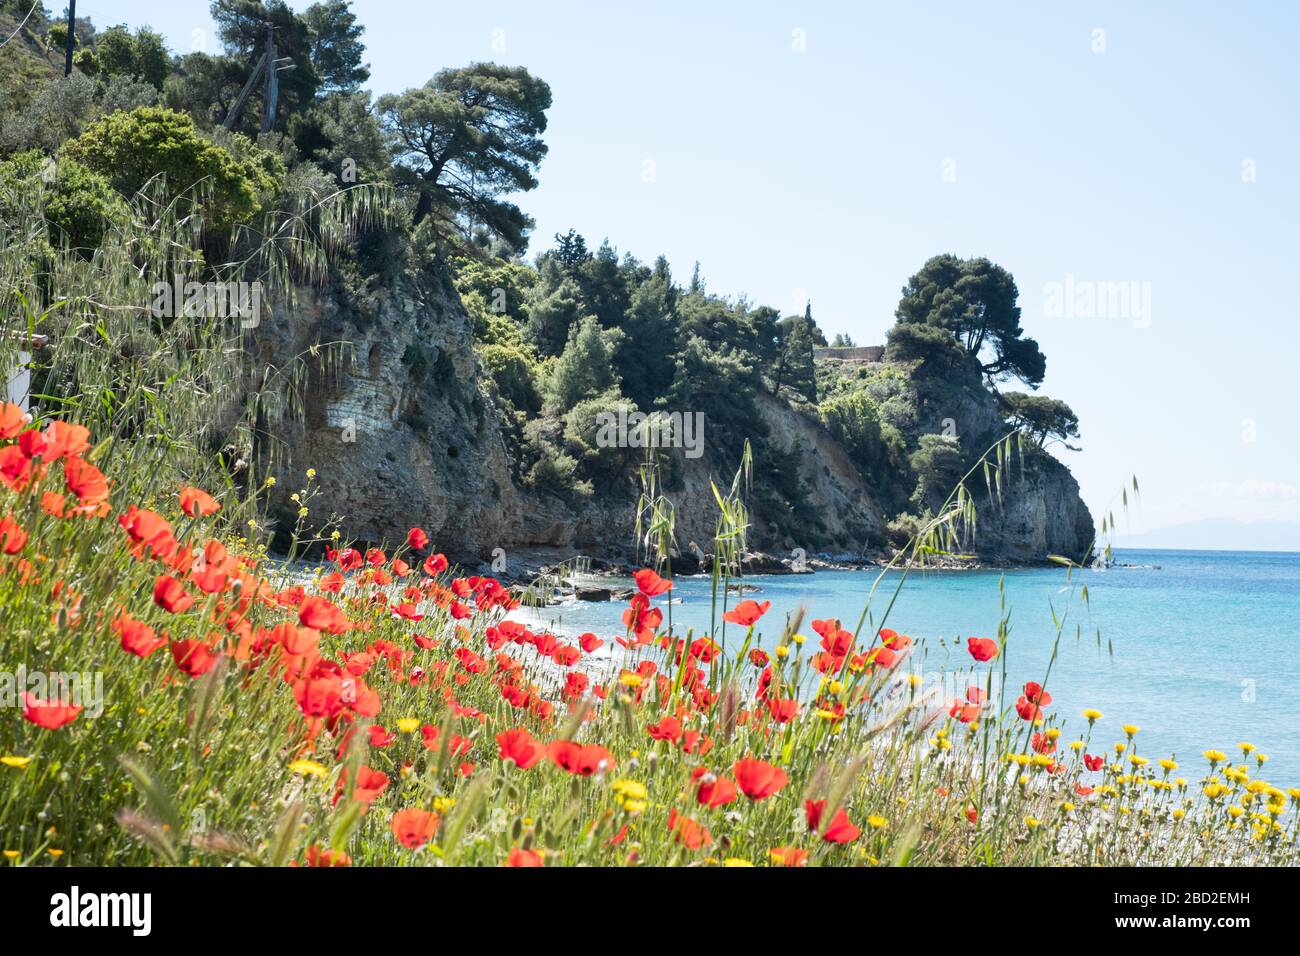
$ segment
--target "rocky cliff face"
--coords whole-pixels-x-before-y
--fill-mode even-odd
[[[449,283],[412,281],[344,307],[330,294],[306,289],[257,329],[253,340],[259,363],[284,368],[305,354],[311,373],[301,389],[301,417],[274,428],[280,454],[271,513],[281,531],[293,526],[298,506],[289,496],[303,487],[305,469],[316,468],[319,496],[311,503],[313,524],[336,514],[346,535],[366,543],[398,543],[413,524],[423,527],[449,556],[468,564],[489,560],[499,547],[510,561],[566,558],[574,554],[633,560],[636,488],[607,488],[579,505],[515,486],[494,409],[482,388],[469,319]],[[759,405],[776,447],[798,451],[799,485],[805,501],[818,515],[820,548],[860,556],[880,546],[888,517],[846,452],[814,417],[764,395]],[[974,549],[989,560],[1036,561],[1053,552],[1078,556],[1091,540],[1092,522],[1067,469],[1048,455],[1037,455],[1023,476],[1008,485],[1001,506],[982,505]],[[901,430],[910,435],[955,426],[959,435],[990,436],[999,424],[993,398],[975,381],[919,391],[911,377],[894,370],[889,388]],[[706,422],[704,456],[680,461],[679,480],[668,493],[677,510],[677,540],[684,553],[692,541],[709,551],[717,516],[710,479],[725,487],[732,475],[710,456]],[[785,552],[801,547],[812,554],[818,547],[777,532],[760,509],[754,509],[750,547]],[[340,356],[332,343],[349,343]]]
[[[281,307],[257,329],[255,340],[259,361],[284,368],[317,346],[324,352],[307,360],[311,375],[301,390],[302,418],[277,429],[283,458],[272,504],[279,528],[291,526],[298,507],[288,497],[303,486],[305,469],[316,468],[319,497],[312,503],[313,520],[340,515],[345,533],[363,541],[397,543],[412,525],[423,525],[451,552],[467,554],[502,539],[522,523],[526,506],[510,481],[509,465],[493,413],[479,389],[479,375],[468,318],[452,288],[437,284],[424,290],[411,285],[344,308],[329,294],[300,288],[295,304]],[[339,360],[329,357],[337,343],[348,343]]]
[[[971,548],[983,559],[992,563],[1039,562],[1054,554],[1080,560],[1094,543],[1095,529],[1092,516],[1079,495],[1079,486],[1067,467],[1050,454],[1036,447],[1026,447],[1006,471],[1000,500],[988,494],[980,477],[972,491],[978,518]],[[1007,432],[995,397],[985,386],[977,365],[950,370],[941,376],[919,374],[915,368],[884,363],[870,368],[868,391],[882,409],[884,417],[901,432],[911,448],[922,434],[946,434],[956,436],[967,454],[979,455]]]
[[[978,552],[995,560],[1009,562],[1040,562],[1050,555],[1059,555],[1082,561],[1094,542],[1093,518],[1079,496],[1079,486],[1067,468],[1049,455],[1040,452],[1027,465],[1022,475],[1016,467],[1000,501],[977,502],[978,518],[975,540]]]

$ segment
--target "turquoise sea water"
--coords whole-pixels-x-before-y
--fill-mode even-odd
[[[1069,616],[1046,687],[1055,699],[1051,709],[1065,716],[1067,740],[1084,725],[1079,711],[1089,706],[1105,713],[1093,739],[1105,746],[1122,739],[1121,723],[1139,724],[1139,751],[1154,759],[1173,754],[1190,778],[1205,769],[1201,751],[1212,746],[1240,758],[1236,743],[1249,740],[1270,757],[1262,776],[1279,787],[1300,786],[1300,554],[1281,553],[1120,550],[1115,559],[1127,566],[1076,572],[1076,584],[1087,584],[1089,601],[1084,605],[1076,585],[1073,596],[1063,568],[911,574],[885,625],[927,643],[926,655],[912,665],[918,673],[952,675],[959,689],[966,684],[961,672],[972,664],[964,645],[966,636],[995,636],[999,619],[999,578],[1003,579],[1011,632],[1007,649],[1008,685],[1004,705],[1012,704],[1025,680],[1043,681],[1056,633],[1051,607]],[[773,603],[760,625],[765,647],[774,644],[787,613],[806,606],[809,615],[802,629],[815,644],[810,619],[836,616],[851,630],[856,624],[876,571],[819,571],[813,575],[749,577],[762,591],[749,597]],[[621,634],[623,602],[577,603],[538,612],[559,634],[592,631],[607,639]],[[710,614],[709,579],[679,578],[672,612],[675,629],[707,628]],[[885,579],[871,609],[877,627],[896,580]],[[729,628],[729,640],[743,641],[743,629]]]

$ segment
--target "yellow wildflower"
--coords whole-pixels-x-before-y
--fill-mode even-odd
[[[637,800],[644,800],[647,796],[647,788],[643,783],[629,779],[618,779],[611,784],[611,789],[616,793],[628,799]]]
[[[324,777],[328,775],[328,769],[323,765],[317,762],[306,759],[300,759],[289,764],[288,768],[291,772],[302,775],[308,775],[320,777]]]

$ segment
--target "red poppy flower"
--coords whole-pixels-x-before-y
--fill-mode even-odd
[[[1086,769],[1090,771],[1098,771],[1102,769],[1104,765],[1104,757],[1100,756],[1085,755],[1083,759]]]
[[[177,544],[170,524],[156,513],[131,505],[125,513],[119,516],[118,522],[134,543],[133,553],[138,557],[148,551],[153,557],[168,557],[175,551]]]
[[[166,643],[166,639],[157,637],[152,628],[122,611],[114,619],[111,626],[119,638],[123,650],[145,659]]]
[[[62,458],[78,458],[90,450],[91,446],[89,441],[90,435],[89,429],[81,425],[55,420],[48,427],[43,434],[45,446],[42,456],[43,461],[52,462]]]
[[[1023,696],[1019,697],[1015,706],[1017,713],[1023,720],[1030,721],[1038,720],[1041,716],[1042,712],[1038,705]]]
[[[24,692],[23,699],[24,706],[23,713],[24,719],[45,729],[58,729],[74,721],[83,710],[82,706],[51,701],[42,701],[29,692]]]
[[[668,820],[668,827],[673,836],[674,841],[682,844],[692,850],[698,850],[711,844],[713,839],[709,831],[694,819],[679,815],[674,807],[670,812]]]
[[[571,645],[558,643],[549,656],[556,663],[563,667],[570,667],[577,663],[582,655],[579,649]]]
[[[408,530],[407,543],[409,548],[420,551],[427,547],[430,540],[427,534],[420,527],[414,527]]]
[[[515,848],[511,850],[508,856],[506,866],[515,868],[534,867],[543,867],[543,861],[541,855],[535,851]]]
[[[680,739],[682,732],[682,725],[679,719],[670,716],[665,716],[657,723],[646,726],[648,733],[654,739],[675,742]]]
[[[384,748],[390,746],[396,739],[396,734],[388,730],[381,725],[372,725],[369,729],[369,744],[377,748]]]
[[[69,491],[75,495],[83,505],[99,504],[107,499],[109,494],[109,487],[106,477],[97,467],[78,458],[70,458],[65,461],[64,468],[65,483]]]
[[[636,572],[633,576],[640,592],[647,597],[654,597],[664,593],[672,588],[673,582],[669,579],[662,578],[654,569],[646,568]]]
[[[516,728],[496,735],[496,740],[499,747],[499,757],[503,760],[511,760],[521,769],[529,769],[541,760],[546,754],[546,747],[523,728]]]
[[[806,865],[809,855],[808,851],[803,849],[790,847],[779,847],[770,849],[769,854],[770,859],[778,865],[788,867],[802,867]]]
[[[590,680],[588,675],[579,671],[570,671],[566,674],[564,692],[566,697],[572,700],[576,700],[584,695],[588,688]]]
[[[182,511],[193,518],[209,516],[220,510],[221,505],[215,498],[200,489],[190,486],[185,486],[179,494],[179,503]]]
[[[351,859],[348,854],[328,848],[321,849],[318,844],[311,844],[306,851],[306,866],[313,868],[339,868],[351,866]],[[300,866],[296,861],[289,864],[295,867]]]
[[[266,634],[273,641],[281,645],[286,653],[292,656],[297,657],[307,654],[317,647],[320,637],[319,632],[303,627],[299,627],[290,622],[283,622]]]
[[[982,709],[980,705],[953,699],[949,709],[949,716],[962,723],[970,723],[978,719]]]
[[[0,448],[0,481],[11,490],[19,492],[27,490],[33,482],[38,481],[42,478],[46,470],[45,466],[34,465],[32,461],[24,455],[19,447],[14,444]]]
[[[417,622],[423,619],[425,615],[419,610],[417,605],[409,603],[401,603],[392,608],[392,614],[395,618],[399,618]]]
[[[19,553],[27,543],[28,534],[16,520],[10,515],[5,515],[0,521],[0,549],[4,554],[11,555]]]
[[[650,608],[648,598],[639,592],[630,599],[628,609],[623,612],[622,619],[628,631],[634,634],[638,643],[649,644],[663,619],[663,611],[658,608]]]
[[[332,560],[336,561],[341,570],[345,572],[355,570],[363,565],[363,557],[361,552],[354,548],[347,548],[340,552],[331,552],[327,548],[327,556]]]
[[[326,598],[312,595],[304,598],[299,608],[299,621],[305,627],[333,634],[341,634],[350,630],[351,624],[342,610]]]
[[[779,723],[789,723],[799,713],[799,704],[797,699],[784,699],[768,698],[767,707],[772,718]]]
[[[788,781],[788,775],[780,768],[761,760],[751,758],[747,758],[736,762],[733,771],[737,783],[746,796],[753,800],[763,799],[774,794],[783,788]]]
[[[713,739],[697,731],[692,730],[684,732],[681,743],[681,747],[684,752],[701,756],[706,755],[713,747]]]
[[[861,833],[861,829],[851,823],[844,808],[839,807],[821,835],[824,841],[832,843],[845,843],[854,841]],[[825,800],[805,800],[805,808],[809,830],[817,833],[825,808]]]
[[[771,601],[765,601],[760,604],[753,600],[743,600],[731,611],[724,613],[723,618],[727,622],[746,627],[754,625],[767,611],[771,605]]]
[[[66,505],[66,497],[62,494],[51,491],[47,491],[42,494],[41,505],[46,514],[56,518],[63,518],[67,516]]]
[[[417,849],[430,841],[436,832],[440,823],[440,817],[435,813],[418,808],[409,808],[394,813],[390,822],[391,829],[400,844],[411,849]]]
[[[179,669],[190,677],[197,677],[210,671],[217,661],[219,655],[208,645],[196,639],[172,642],[170,649],[174,660]]]
[[[997,643],[994,639],[970,637],[968,641],[968,651],[976,661],[984,662],[995,658],[1000,651]]]
[[[551,743],[548,748],[548,754],[555,764],[568,772],[576,775],[589,776],[603,770],[613,769],[614,761],[608,750],[598,745],[583,745],[567,740],[558,740]]]
[[[390,780],[387,774],[362,765],[358,768],[356,780],[352,794],[352,799],[368,806],[389,787]],[[333,801],[335,805],[346,791],[347,775],[346,767],[339,778],[337,789]]]
[[[6,402],[0,406],[0,440],[9,440],[18,436],[31,421],[31,416],[25,412],[18,404]]]
[[[1030,681],[1025,684],[1023,690],[1025,698],[1031,702],[1044,706],[1049,705],[1052,701],[1052,696],[1044,691],[1042,687],[1037,682]]]
[[[445,556],[441,553],[437,553],[429,556],[423,563],[422,568],[425,574],[431,577],[435,577],[447,569],[448,562]]]
[[[711,774],[704,777],[698,787],[696,797],[699,804],[712,808],[723,806],[736,800],[738,795],[735,783],[727,778],[717,777]]]
[[[153,595],[155,604],[171,613],[182,613],[190,608],[194,602],[193,597],[188,594],[181,582],[168,575],[161,575],[156,580]]]

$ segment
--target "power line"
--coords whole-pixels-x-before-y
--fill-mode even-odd
[[[14,38],[18,34],[39,5],[41,0],[36,0],[29,12],[11,35],[2,42],[0,42],[0,47],[4,46]]]

